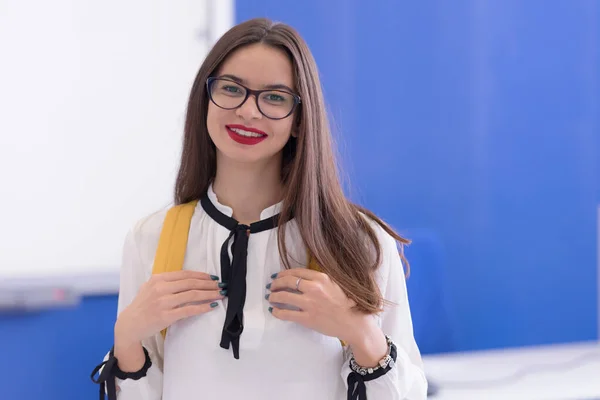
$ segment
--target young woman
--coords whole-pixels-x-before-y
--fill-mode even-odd
[[[193,204],[182,270],[155,274],[151,272],[167,211],[156,213],[139,222],[127,236],[124,252],[114,346],[105,360],[99,381],[110,387],[109,396],[125,400],[243,399],[334,400],[347,398],[376,400],[425,399],[427,385],[418,348],[414,339],[404,277],[402,252],[397,250],[405,241],[372,213],[349,202],[344,195],[337,176],[323,96],[315,62],[304,40],[290,26],[257,18],[235,26],[216,43],[199,70],[189,98],[181,163],[175,189],[175,204]],[[160,332],[168,327],[166,337]]]

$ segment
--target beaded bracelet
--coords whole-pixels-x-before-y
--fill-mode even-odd
[[[363,376],[374,373],[380,369],[386,369],[388,366],[393,367],[394,363],[394,357],[396,353],[396,349],[395,345],[390,337],[387,335],[385,335],[388,348],[386,355],[379,361],[377,366],[368,368],[358,365],[355,358],[353,353],[350,360],[350,368],[355,372]]]

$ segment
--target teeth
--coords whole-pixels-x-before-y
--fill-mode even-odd
[[[229,128],[233,131],[242,136],[249,137],[262,137],[263,135],[253,132],[246,131],[241,129],[233,128]]]

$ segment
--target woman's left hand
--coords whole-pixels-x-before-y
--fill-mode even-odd
[[[361,327],[368,323],[368,315],[353,309],[355,302],[348,298],[341,288],[326,274],[305,268],[296,268],[283,271],[275,275],[273,281],[266,287],[273,292],[265,297],[273,306],[269,309],[275,317],[282,320],[292,321],[331,337],[336,337],[350,344],[357,339],[353,336],[361,332]],[[291,305],[301,310],[298,311],[275,307],[277,303]]]

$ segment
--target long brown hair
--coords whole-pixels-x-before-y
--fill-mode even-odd
[[[294,218],[307,248],[327,275],[341,287],[348,297],[355,301],[357,309],[371,314],[382,310],[383,300],[375,280],[375,272],[381,261],[381,247],[374,231],[368,222],[368,218],[376,222],[400,243],[400,255],[408,268],[401,246],[410,242],[402,237],[371,212],[348,201],[342,190],[332,149],[332,140],[316,63],[307,45],[297,32],[287,25],[260,18],[247,21],[232,28],[220,38],[206,57],[196,77],[190,94],[185,124],[182,157],[175,188],[175,205],[199,199],[205,194],[216,173],[216,150],[209,136],[206,123],[209,100],[205,83],[218,69],[228,55],[239,47],[257,43],[262,43],[285,51],[292,62],[296,89],[302,100],[301,106],[296,112],[294,129],[298,132],[297,138],[290,138],[283,151],[282,179],[284,190],[280,219],[280,226]],[[290,265],[285,244],[285,229],[278,229],[279,248],[283,263],[288,269]]]

